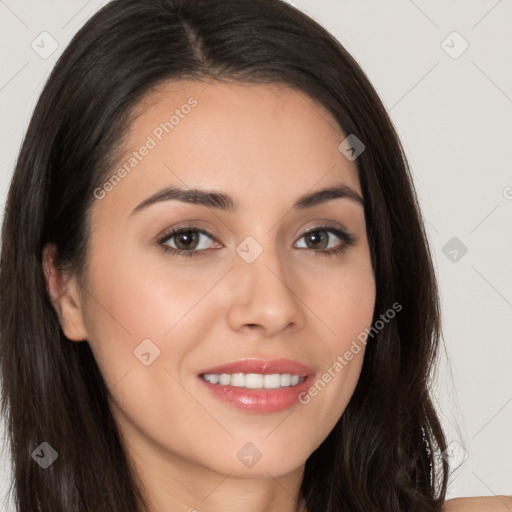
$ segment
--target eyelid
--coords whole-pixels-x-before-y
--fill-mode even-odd
[[[215,236],[211,233],[209,229],[201,226],[201,224],[210,224],[203,221],[195,220],[190,220],[188,221],[184,221],[165,230],[156,238],[159,243],[170,238],[170,235],[175,235],[187,230],[191,230],[200,232],[216,241],[218,243],[220,243]],[[334,223],[331,221],[319,219],[320,224],[317,224],[304,229],[303,231],[299,231],[300,235],[299,237],[296,233],[290,237],[290,241],[298,237],[299,239],[308,233],[323,229],[332,229],[344,232],[348,235],[350,235],[350,231],[346,227],[339,223]]]
[[[216,237],[211,233],[212,229],[202,226],[204,225],[211,224],[207,222],[196,220],[191,220],[187,221],[184,221],[170,227],[161,232],[157,237],[157,242],[167,238],[172,234],[176,234],[176,232],[181,232],[185,231],[190,230],[201,232],[206,235],[216,240]]]
[[[323,220],[319,220],[320,224],[316,224],[307,228],[300,232],[300,237],[312,232],[319,230],[326,229],[324,230],[331,229],[341,231],[349,233],[349,230],[345,228],[342,224],[337,223],[333,223],[332,221]]]
[[[336,223],[334,224],[329,222],[311,227],[302,232],[298,239],[299,240],[310,233],[318,232],[322,231],[329,232],[341,240],[342,246],[338,250],[343,251],[347,249],[351,246],[357,243],[358,238],[343,226]],[[308,249],[317,253],[322,253],[337,252],[336,249],[320,250]]]
[[[167,245],[167,241],[184,232],[193,231],[205,235],[214,242],[221,245],[220,249],[225,247],[217,238],[206,229],[200,227],[201,222],[195,221],[186,221],[170,228],[159,237],[157,244],[158,248],[177,257],[198,257],[207,255],[212,250],[219,249],[219,247],[196,250],[187,250],[174,248]],[[318,224],[305,229],[298,238],[296,243],[302,238],[310,233],[320,231],[329,232],[339,239],[341,244],[334,248],[317,250],[308,248],[299,248],[317,255],[331,256],[343,254],[358,241],[358,237],[354,235],[341,224],[330,221],[325,221],[321,224]]]
[[[210,238],[215,242],[225,247],[222,243],[218,241],[216,237],[206,230],[197,225],[185,225],[183,226],[177,226],[170,229],[161,234],[158,238],[157,243],[160,244],[164,244],[171,239],[176,236],[184,232],[193,231],[204,235]],[[195,252],[199,253],[207,251],[205,250],[201,250],[199,251],[189,251],[191,252]]]

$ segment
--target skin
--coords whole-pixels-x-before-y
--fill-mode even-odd
[[[503,512],[512,511],[512,497],[503,495],[498,496],[465,498],[456,498],[447,501],[443,509],[444,512]]]
[[[342,183],[362,195],[356,166],[337,149],[346,136],[329,113],[308,97],[283,86],[185,81],[166,84],[148,95],[136,109],[118,166],[143,145],[158,125],[193,97],[199,102],[177,125],[152,149],[124,179],[94,204],[90,213],[91,227],[86,275],[60,273],[53,265],[53,246],[46,247],[44,259],[48,288],[66,336],[72,341],[89,343],[111,394],[111,409],[125,441],[128,453],[142,481],[154,512],[173,510],[203,511],[290,512],[300,509],[299,491],[306,459],[321,444],[345,410],[359,378],[365,345],[310,403],[265,415],[238,410],[212,397],[197,375],[208,367],[246,358],[289,358],[313,367],[320,377],[349,347],[358,334],[371,326],[375,300],[375,287],[362,204],[341,197],[298,212],[291,207],[301,195]],[[162,202],[132,214],[136,205],[168,186],[207,189],[231,195],[239,204],[239,211],[231,212],[175,201]],[[343,253],[327,256],[309,242],[304,233],[327,222],[348,231],[357,241]],[[185,220],[188,227],[207,230],[212,238],[202,235],[195,257],[181,257],[164,252],[158,241]],[[159,348],[161,354],[147,367],[133,353],[145,338]],[[247,236],[251,236],[264,252],[250,264],[235,251]],[[247,468],[236,455],[248,441],[257,447],[262,456],[256,464]],[[322,249],[344,244],[333,232],[319,229],[328,239]],[[178,236],[165,243],[177,248]]]

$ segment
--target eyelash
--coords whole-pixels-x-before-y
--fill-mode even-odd
[[[203,255],[208,249],[198,250],[181,250],[170,247],[165,244],[172,238],[180,234],[192,231],[202,234],[214,240],[216,239],[211,234],[204,230],[196,227],[191,226],[176,229],[163,235],[157,243],[158,247],[167,253],[181,257],[191,257]],[[341,255],[357,242],[356,238],[351,234],[333,226],[324,225],[316,227],[302,234],[300,238],[313,233],[325,231],[332,233],[343,241],[342,245],[333,249],[325,250],[306,249],[317,254],[319,253],[325,256]]]

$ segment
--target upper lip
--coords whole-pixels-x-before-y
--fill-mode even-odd
[[[288,373],[306,377],[314,373],[313,368],[289,359],[280,358],[282,359],[262,360],[264,359],[244,359],[205,369],[200,372],[199,375],[208,374],[228,374],[241,373],[270,374],[281,374]]]

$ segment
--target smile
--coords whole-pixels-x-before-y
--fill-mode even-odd
[[[279,374],[279,373],[272,374],[242,373],[236,373],[230,374],[222,373],[220,374],[205,374],[201,376],[204,380],[212,384],[227,385],[249,389],[277,389],[287,387],[294,386],[305,380],[305,377],[288,373]]]

